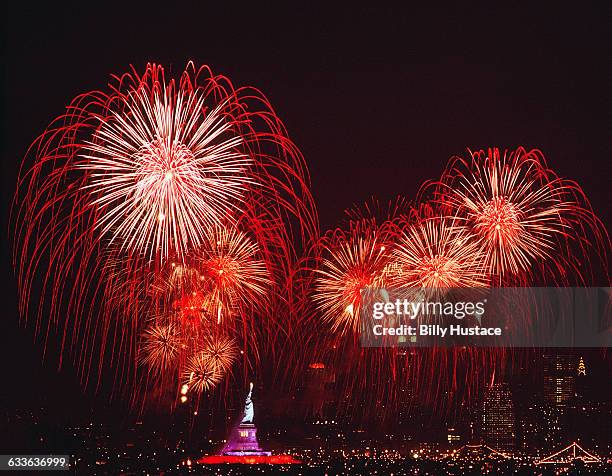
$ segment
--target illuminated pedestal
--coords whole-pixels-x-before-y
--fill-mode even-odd
[[[254,424],[250,423],[242,423],[234,429],[227,443],[219,455],[213,455],[205,456],[199,459],[197,463],[204,464],[255,464],[282,465],[298,464],[302,463],[291,455],[285,454],[275,454],[261,449],[257,440],[257,430]]]
[[[253,423],[242,423],[237,427],[235,428],[221,453],[222,456],[247,456],[251,455],[266,456],[270,456],[271,452],[264,451],[261,449],[257,440],[257,429]]]
[[[284,454],[273,455],[268,451],[263,451],[260,447],[257,438],[257,429],[253,422],[254,412],[253,403],[251,398],[253,387],[252,382],[246,399],[245,406],[241,423],[233,429],[226,444],[218,455],[203,456],[197,462],[201,464],[276,464],[280,465],[299,464],[302,462],[290,455]]]

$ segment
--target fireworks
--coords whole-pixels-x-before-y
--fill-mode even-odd
[[[349,234],[338,230],[322,241],[323,257],[317,271],[318,276],[314,289],[314,299],[323,315],[323,319],[331,323],[334,331],[358,330],[359,315],[366,288],[383,288],[387,286],[404,289],[411,288],[441,288],[485,286],[488,281],[482,249],[465,228],[454,218],[431,215],[431,210],[425,207],[424,217],[414,210],[407,215],[401,214],[377,226],[369,219],[352,222]]]
[[[188,359],[182,374],[183,379],[183,383],[189,390],[197,393],[201,393],[212,389],[222,380],[222,374],[219,368],[211,364],[209,356],[203,352],[197,352]]]
[[[236,322],[232,319],[242,315],[252,313],[254,309],[261,308],[268,302],[274,285],[258,244],[245,233],[234,227],[212,227],[205,244],[185,257],[183,264],[171,262],[155,273],[155,280],[151,285],[149,293],[152,299],[159,302],[161,307],[169,312],[178,312],[177,317],[184,323],[193,326],[210,325],[214,320],[217,325],[227,325],[234,329]]]
[[[452,215],[459,217],[484,250],[485,263],[489,273],[502,277],[509,275],[518,276],[530,274],[534,265],[545,260],[568,263],[562,255],[567,252],[568,241],[586,241],[583,231],[589,227],[601,238],[600,225],[583,193],[576,184],[559,178],[553,171],[547,168],[545,160],[538,150],[527,151],[520,148],[515,151],[501,153],[497,148],[474,153],[468,161],[459,158],[452,161],[437,186],[437,202]]]
[[[173,325],[157,325],[146,329],[143,335],[139,358],[140,363],[147,366],[155,373],[162,373],[177,363],[177,359],[184,345],[179,335],[177,327]]]
[[[581,281],[590,268],[589,252],[595,251],[604,263],[609,244],[607,234],[578,185],[559,178],[550,170],[539,152],[521,149],[501,154],[497,148],[472,154],[471,161],[453,159],[440,180],[424,187],[423,192],[435,191],[430,198],[424,192],[410,209],[402,200],[377,222],[363,215],[371,215],[370,208],[352,210],[348,233],[337,230],[321,240],[313,298],[320,320],[331,324],[331,335],[322,337],[316,346],[316,357],[336,369],[335,384],[341,391],[348,409],[378,407],[383,400],[391,415],[409,387],[412,398],[443,406],[450,395],[469,395],[488,383],[504,363],[508,350],[501,348],[361,348],[359,344],[359,320],[366,287],[380,288],[375,298],[386,300],[385,287],[393,288],[411,298],[423,299],[422,288],[433,288],[433,293],[446,293],[445,288],[460,288],[568,283],[571,278]],[[520,359],[520,353],[513,353],[512,358]]]
[[[160,309],[161,314],[152,320],[160,322],[154,329],[167,329],[162,323],[169,320],[173,323],[170,327],[181,345],[176,351],[181,354],[178,360],[174,354],[174,361],[178,361],[178,373],[187,387],[198,393],[211,390],[229,373],[239,353],[236,339],[223,334],[242,335],[248,340],[254,340],[256,333],[245,327],[249,319],[242,318],[268,299],[272,284],[259,245],[245,233],[231,226],[219,227],[214,226],[206,237],[206,242],[195,251],[186,255],[182,263],[170,262],[154,274],[149,295],[149,307]],[[166,356],[165,343],[149,331],[140,350],[141,363],[155,364]],[[167,372],[170,376],[176,375],[175,368],[159,365],[159,373]]]
[[[263,299],[272,285],[265,262],[261,258],[261,253],[257,244],[244,233],[235,228],[225,227],[216,227],[207,240],[206,245],[197,250],[191,261],[200,274],[200,281],[213,296],[213,301],[220,304],[219,309],[237,307],[248,305],[263,304]],[[222,319],[219,314],[218,320]]]
[[[333,329],[342,332],[349,330],[357,331],[363,292],[370,286],[381,286],[383,273],[388,259],[388,254],[384,231],[364,221],[353,226],[350,232],[346,234],[338,230],[322,242],[324,256],[318,269],[318,277],[316,281],[314,298],[326,321],[330,322]]]
[[[202,357],[208,360],[209,367],[217,369],[219,373],[224,374],[228,372],[231,368],[238,355],[238,352],[235,340],[224,336],[217,337],[207,337],[201,348],[201,352]]]
[[[79,95],[32,145],[27,155],[34,163],[21,174],[13,215],[15,235],[15,265],[18,275],[21,314],[35,316],[37,333],[58,325],[62,352],[73,354],[85,385],[93,373],[102,374],[104,357],[109,354],[128,393],[134,394],[130,385],[139,381],[137,362],[166,383],[190,369],[189,388],[208,389],[224,375],[206,370],[204,356],[196,344],[218,335],[232,336],[216,357],[226,367],[236,361],[234,349],[239,341],[248,369],[259,364],[259,347],[277,338],[268,311],[287,316],[285,328],[292,327],[290,304],[303,299],[287,285],[299,261],[295,248],[307,248],[318,234],[317,215],[310,192],[308,174],[302,157],[264,95],[254,88],[235,88],[227,78],[190,64],[178,79],[167,79],[161,65],[149,64],[142,75],[135,72],[115,77],[107,90]]]
[[[168,326],[155,326],[147,330],[143,337],[143,344],[140,350],[141,362],[159,373],[166,370],[172,365],[177,364],[180,355],[186,356],[186,362],[181,366],[180,373],[184,393],[188,391],[199,393],[211,390],[219,383],[230,370],[238,355],[236,343],[234,339],[223,336],[206,336],[199,346],[199,350],[194,350],[194,339],[182,339],[178,336],[179,328],[173,324]]]
[[[227,78],[190,64],[178,79],[166,79],[162,66],[148,65],[144,73],[117,76],[106,91],[79,95],[32,145],[28,153],[34,163],[21,174],[13,213],[14,261],[18,276],[21,315],[34,315],[37,333],[48,333],[53,326],[61,336],[61,358],[71,352],[86,385],[91,372],[103,374],[107,361],[120,368],[113,372],[126,388],[141,381],[185,389],[182,395],[208,393],[229,376],[246,375],[258,369],[262,358],[273,360],[283,376],[300,375],[304,358],[327,356],[336,364],[347,389],[392,404],[402,388],[425,386],[428,394],[447,392],[438,372],[441,363],[448,364],[450,385],[456,388],[459,364],[467,368],[464,379],[483,378],[495,367],[496,352],[428,349],[421,353],[402,353],[395,349],[362,349],[356,345],[365,289],[392,286],[402,290],[534,283],[536,275],[559,285],[590,271],[588,253],[593,247],[605,261],[610,239],[577,184],[556,177],[538,151],[504,152],[493,149],[472,154],[470,160],[453,159],[440,180],[423,189],[433,192],[426,203],[409,204],[402,198],[385,210],[371,205],[352,211],[347,231],[333,230],[320,239],[306,164],[265,97],[257,89],[235,88]],[[300,332],[308,325],[313,333]]]
[[[120,96],[110,104],[91,140],[86,142],[74,166],[84,170],[87,178],[84,188],[92,192],[91,203],[97,208],[99,219],[96,225],[102,235],[111,234],[110,242],[119,241],[121,249],[137,250],[150,258],[159,251],[162,259],[174,251],[180,259],[187,249],[198,246],[206,240],[207,228],[233,219],[234,214],[239,213],[244,190],[254,181],[247,172],[252,160],[243,148],[244,144],[236,119],[232,118],[232,103],[228,98],[210,109],[210,100],[202,90],[178,88],[172,83],[167,87],[157,82],[143,82],[137,90]]]
[[[472,240],[467,230],[451,218],[436,217],[421,219],[414,223],[402,219],[396,239],[397,241],[390,258],[390,264],[388,272],[388,282],[390,286],[400,288],[444,288],[484,286],[488,280],[484,267],[484,257],[478,244]]]

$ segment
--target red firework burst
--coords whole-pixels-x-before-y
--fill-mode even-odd
[[[227,78],[189,64],[178,80],[166,78],[163,67],[151,63],[141,76],[136,71],[116,77],[106,92],[93,92],[78,96],[33,144],[27,155],[33,157],[33,166],[21,174],[13,217],[15,233],[15,265],[18,274],[21,312],[24,317],[37,310],[37,331],[59,324],[63,350],[74,352],[85,382],[96,361],[100,374],[106,354],[115,365],[135,370],[137,339],[147,325],[141,357],[154,367],[164,369],[168,348],[163,329],[177,328],[182,340],[186,333],[176,312],[190,307],[189,329],[199,337],[209,331],[210,320],[201,319],[202,311],[223,308],[228,316],[248,302],[249,310],[227,330],[240,329],[241,345],[255,347],[253,340],[274,338],[275,332],[257,322],[265,310],[255,308],[265,300],[277,313],[288,300],[287,276],[293,274],[297,259],[296,246],[307,248],[318,233],[317,217],[308,186],[309,178],[303,159],[265,97],[256,88],[235,88]]]
[[[387,232],[366,220],[352,224],[349,233],[337,230],[323,239],[321,245],[322,257],[314,287],[314,298],[325,320],[330,323],[334,331],[338,330],[342,333],[351,330],[357,332],[364,290],[370,286],[383,287],[383,273],[388,262],[388,251]]]
[[[212,363],[207,355],[202,352],[197,352],[188,359],[183,371],[182,376],[183,385],[190,391],[198,394],[212,389],[222,380],[222,373],[220,369]]]
[[[180,330],[176,325],[170,324],[168,325],[155,325],[146,329],[143,335],[142,342],[139,351],[139,362],[148,367],[153,373],[160,374],[168,370],[173,366],[177,364],[178,358],[184,347],[184,342],[180,335]]]
[[[540,262],[549,260],[567,272],[581,274],[575,250],[570,250],[569,244],[574,241],[582,249],[588,241],[588,229],[594,235],[597,247],[602,250],[609,244],[605,229],[594,214],[588,201],[579,186],[573,182],[559,178],[548,166],[540,151],[520,148],[515,151],[501,153],[498,148],[472,153],[470,159],[455,158],[451,161],[440,182],[435,184],[436,202],[449,214],[459,217],[483,248],[485,260],[489,273],[503,278],[507,276],[524,276],[532,273],[533,268]]]
[[[215,227],[206,244],[198,249],[191,260],[193,267],[199,271],[201,284],[205,286],[211,296],[212,300],[220,305],[219,309],[227,309],[231,311],[249,306],[263,306],[272,284],[266,263],[261,259],[261,252],[258,245],[245,234],[235,228],[223,227]],[[219,313],[217,318],[220,323],[222,317]]]
[[[392,287],[403,288],[438,288],[477,287],[486,285],[489,279],[484,264],[484,257],[481,247],[472,238],[466,228],[458,224],[458,220],[450,217],[419,218],[414,219],[401,219],[398,223],[394,246],[390,258],[390,263],[387,269],[387,282]]]

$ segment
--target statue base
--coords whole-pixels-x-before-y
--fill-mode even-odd
[[[228,441],[220,454],[226,456],[270,456],[271,452],[262,450],[257,440],[257,429],[253,423],[242,423],[233,430]]]

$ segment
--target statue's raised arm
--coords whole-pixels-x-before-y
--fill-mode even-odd
[[[253,382],[251,382],[249,392],[246,398],[245,404],[244,415],[241,423],[252,423],[254,416],[254,410],[253,403],[251,398],[253,387]]]

